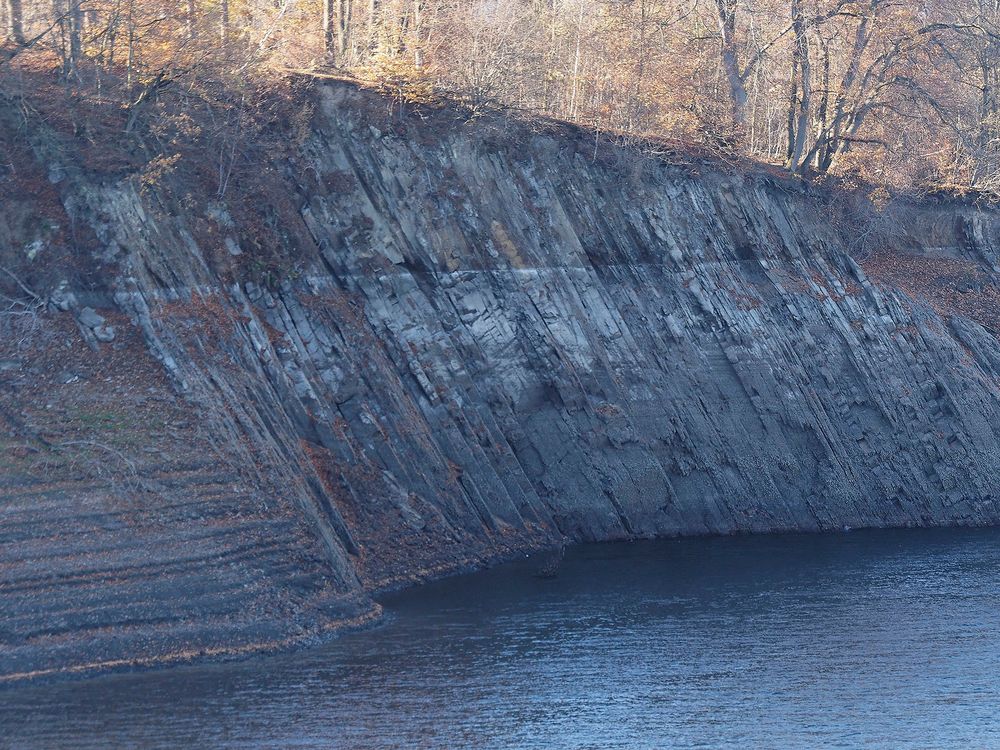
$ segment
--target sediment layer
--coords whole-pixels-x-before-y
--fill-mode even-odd
[[[424,119],[387,114],[378,96],[335,82],[317,87],[312,125],[293,158],[263,164],[274,198],[248,208],[286,239],[283,265],[260,267],[257,229],[236,197],[200,196],[180,205],[160,189],[44,161],[63,220],[94,239],[87,247],[56,250],[31,216],[51,210],[23,195],[1,205],[3,251],[20,270],[46,261],[66,274],[46,309],[29,320],[6,321],[0,348],[0,462],[0,680],[251,651],[313,642],[337,626],[378,616],[371,594],[568,540],[603,540],[668,535],[950,524],[992,524],[1000,520],[1000,357],[991,324],[998,238],[995,213],[974,207],[914,204],[891,246],[861,258],[814,190],[767,175],[661,162],[595,143],[593,134],[498,119],[484,125],[438,115]]]

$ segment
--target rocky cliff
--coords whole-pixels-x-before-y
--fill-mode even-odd
[[[0,316],[0,680],[240,653],[314,641],[332,628],[376,619],[375,592],[568,540],[876,526],[995,523],[1000,517],[1000,355],[991,325],[1000,238],[996,214],[966,206],[909,205],[891,246],[857,259],[823,196],[780,178],[639,158],[583,132],[495,118],[480,124],[441,114],[401,117],[376,96],[341,83],[316,86],[312,119],[293,154],[257,164],[268,189],[253,200],[192,192],[179,199],[161,186],[81,168],[70,153],[33,145],[40,186],[30,194],[5,188],[0,213],[0,248],[15,315]]]

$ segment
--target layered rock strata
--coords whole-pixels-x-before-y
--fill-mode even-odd
[[[780,178],[659,162],[595,143],[593,134],[495,121],[487,127],[450,118],[373,118],[377,97],[342,84],[318,86],[312,127],[292,160],[265,164],[281,198],[252,208],[289,238],[284,267],[255,268],[255,231],[225,199],[198,199],[179,212],[132,179],[112,180],[73,170],[57,187],[64,218],[92,233],[86,281],[71,269],[36,320],[5,323],[0,365],[3,476],[0,487],[0,680],[151,663],[311,643],[333,628],[378,617],[372,593],[569,540],[604,540],[663,535],[990,523],[1000,520],[1000,353],[987,321],[874,275],[814,192]],[[958,264],[954,284],[985,295],[996,283],[997,216],[968,206],[917,205],[883,255]],[[48,250],[15,217],[31,211],[30,197],[5,204],[7,252],[39,264]]]

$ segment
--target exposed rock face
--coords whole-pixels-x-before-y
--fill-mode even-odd
[[[74,336],[70,312],[52,312],[43,337],[50,360],[33,361],[12,341],[0,358],[24,364],[0,371],[10,432],[9,475],[0,493],[0,677],[233,652],[306,641],[338,623],[375,616],[368,593],[556,542],[661,535],[896,525],[985,524],[1000,521],[1000,356],[995,338],[978,323],[868,279],[809,195],[769,178],[686,173],[681,168],[639,161],[611,164],[574,139],[519,130],[505,146],[474,126],[408,123],[398,131],[373,127],[362,115],[371,97],[340,85],[321,88],[313,133],[281,179],[299,212],[278,217],[300,250],[293,270],[266,282],[219,264],[247,260],[253,240],[218,203],[206,210],[223,230],[215,256],[192,235],[190,215],[172,215],[127,184],[102,185],[82,177],[60,182],[68,214],[92,227],[114,261],[102,292],[61,289],[54,306],[74,313],[90,346],[59,366],[84,374],[82,383],[47,382],[53,348]],[[918,210],[902,254],[948,258],[974,269],[980,290],[996,283],[997,226],[991,213],[928,206]],[[131,415],[125,441],[87,452],[104,471],[58,466],[40,472],[31,457],[56,448],[63,457],[93,436],[69,439],[36,402],[43,386],[58,410],[75,384],[98,411],[116,405]],[[115,490],[124,475],[144,483]]]

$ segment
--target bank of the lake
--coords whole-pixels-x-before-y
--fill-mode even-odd
[[[555,578],[538,578],[535,559],[428,585],[386,598],[387,622],[376,629],[345,636],[321,648],[241,662],[100,677],[84,682],[5,689],[0,706],[3,743],[12,748],[203,747],[238,748],[558,748],[767,747],[967,748],[1000,746],[995,710],[1000,700],[1000,529],[943,529],[695,539],[583,546],[569,550]]]

